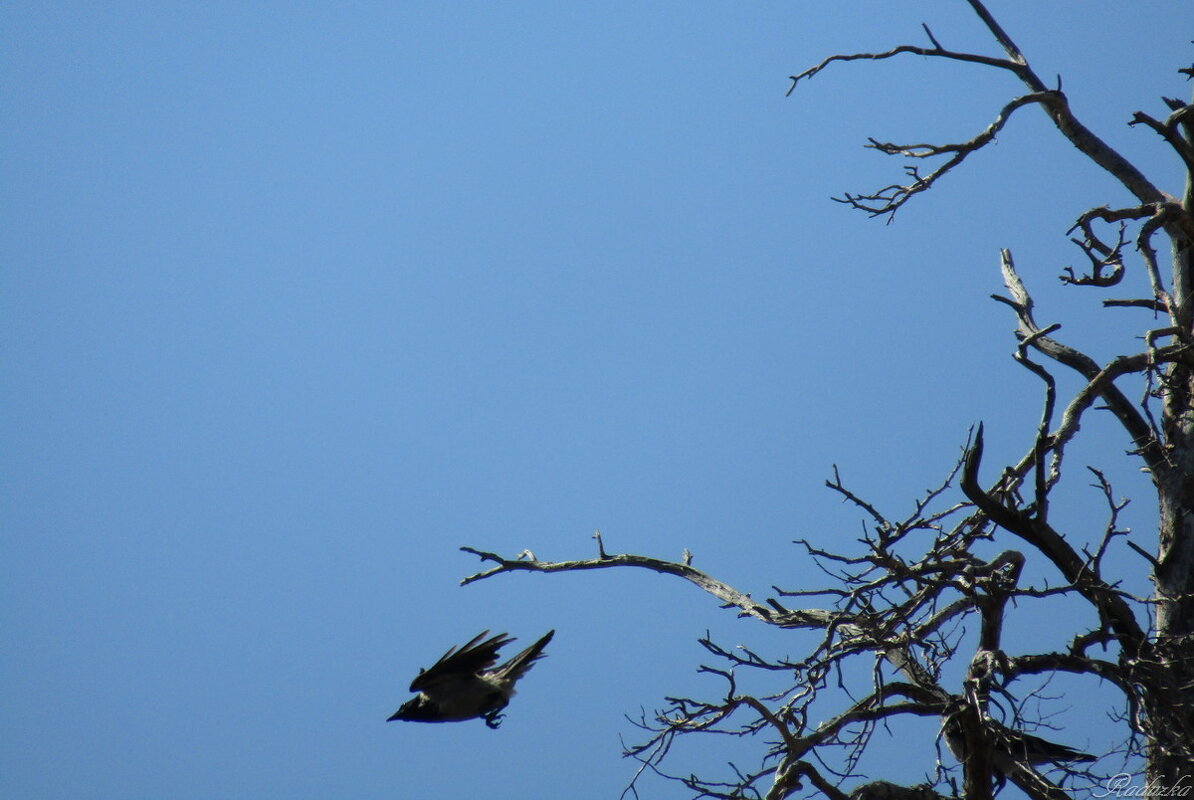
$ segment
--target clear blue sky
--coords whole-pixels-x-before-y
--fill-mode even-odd
[[[866,139],[960,141],[981,129],[1020,87],[1004,74],[915,58],[834,68],[786,97],[787,77],[831,53],[923,42],[922,21],[949,47],[999,53],[963,3],[22,2],[0,9],[0,341],[3,377],[0,455],[0,796],[28,798],[263,798],[616,797],[635,766],[619,757],[624,718],[670,694],[722,690],[695,675],[701,634],[796,648],[730,615],[690,586],[649,574],[509,576],[460,589],[477,565],[460,544],[556,559],[590,556],[597,527],[611,550],[680,557],[758,594],[820,579],[790,539],[844,546],[859,534],[859,516],[821,486],[836,462],[853,488],[895,514],[948,469],[972,422],[986,421],[993,459],[1018,456],[1038,415],[1039,384],[1010,360],[1012,319],[986,295],[999,290],[998,247],[1012,247],[1049,320],[1104,359],[1133,347],[1140,317],[1092,313],[1099,298],[1056,286],[1061,266],[1085,261],[1063,233],[1083,208],[1129,198],[1062,143],[1038,111],[1022,111],[994,145],[885,227],[828,199],[899,179],[901,163],[860,148]],[[1163,115],[1159,95],[1186,96],[1192,16],[1185,3],[1046,2],[990,3],[1044,77],[1060,74],[1079,114],[1175,193],[1178,167],[1151,133],[1124,125],[1138,107]],[[486,627],[529,639],[556,627],[550,654],[527,678],[498,733],[481,725],[385,724],[416,669]],[[1114,427],[1091,425],[1105,460],[1122,448]],[[677,787],[652,783],[644,797],[678,797]],[[1136,525],[1153,523],[1143,498]],[[694,747],[706,765],[725,759]]]

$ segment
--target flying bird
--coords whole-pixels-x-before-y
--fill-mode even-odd
[[[502,633],[485,640],[490,631],[486,630],[458,649],[452,646],[432,667],[420,671],[410,685],[410,691],[419,693],[402,705],[387,721],[446,722],[482,718],[490,728],[497,729],[503,716],[501,712],[515,693],[515,684],[543,654],[544,649],[554,636],[554,630],[548,631],[543,637],[499,667],[494,668],[500,648],[516,640]]]

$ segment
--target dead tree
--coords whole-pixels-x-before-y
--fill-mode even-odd
[[[1004,104],[986,130],[958,144],[901,144],[871,140],[869,147],[908,160],[907,180],[867,194],[846,194],[840,201],[874,216],[887,218],[991,141],[1013,115],[1032,105],[1043,110],[1065,139],[1129,191],[1135,205],[1092,208],[1079,215],[1069,235],[1089,260],[1089,271],[1066,270],[1061,280],[1076,287],[1116,288],[1130,268],[1142,270],[1152,291],[1148,297],[1104,300],[1107,307],[1151,310],[1140,351],[1102,364],[1057,336],[1058,325],[1038,323],[1032,298],[1007,249],[1000,256],[1007,296],[996,296],[1015,316],[1016,360],[1040,379],[1044,398],[1040,420],[1020,460],[997,469],[984,464],[983,427],[976,427],[951,473],[903,519],[890,519],[834,477],[826,483],[870,519],[858,553],[837,553],[800,543],[827,575],[826,587],[811,592],[781,589],[762,602],[693,567],[687,551],[680,561],[606,552],[598,533],[596,558],[553,562],[464,548],[492,565],[463,584],[510,572],[553,572],[636,567],[688,580],[743,617],[772,627],[817,631],[818,643],[799,659],[769,657],[748,649],[722,647],[707,636],[701,642],[718,664],[700,668],[724,683],[716,699],[667,698],[667,706],[640,722],[646,740],[627,751],[647,769],[665,774],[663,763],[677,737],[716,732],[765,740],[755,765],[727,777],[676,775],[698,797],[780,799],[802,790],[832,798],[989,798],[1008,780],[1037,800],[1067,798],[1066,781],[1105,778],[1093,757],[1031,733],[1039,725],[1022,702],[1032,679],[1065,673],[1114,685],[1122,702],[1122,751],[1140,757],[1148,785],[1165,788],[1194,784],[1194,264],[1194,105],[1166,97],[1167,117],[1136,112],[1130,123],[1148,129],[1171,146],[1186,169],[1185,196],[1171,197],[1076,118],[1062,88],[1048,88],[980,0],[966,0],[1006,55],[992,56],[949,50],[925,27],[928,45],[901,45],[885,52],[835,55],[791,78],[793,88],[839,62],[890,59],[906,54],[978,65],[1012,73],[1028,91]],[[1065,453],[1095,404],[1109,410],[1123,430],[1133,458],[1150,476],[1158,510],[1158,541],[1140,544],[1118,522],[1123,506],[1102,471],[1089,471],[1107,507],[1102,536],[1084,537],[1061,529],[1049,509],[1062,482]],[[912,716],[940,719],[941,739],[952,752],[922,786],[908,787],[862,777],[854,769],[878,725]],[[1091,623],[1057,651],[1020,653],[1004,649],[1004,611],[1057,596],[1083,603]],[[1151,597],[1133,597],[1105,572],[1109,554],[1135,557],[1153,581]],[[756,697],[739,686],[752,671],[790,676],[780,692]],[[845,704],[836,684],[860,663],[869,677]],[[1058,397],[1056,370],[1075,372],[1082,387],[1069,398]],[[1046,584],[1022,577],[1028,561],[1048,566],[1055,577]],[[944,677],[960,659],[965,665],[961,681]],[[1168,271],[1157,242],[1169,240]]]

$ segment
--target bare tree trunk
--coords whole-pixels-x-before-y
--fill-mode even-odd
[[[1184,360],[1172,364],[1165,398],[1163,426],[1170,458],[1176,467],[1159,485],[1159,537],[1158,556],[1154,571],[1156,590],[1156,650],[1154,663],[1157,674],[1147,683],[1162,689],[1146,701],[1151,722],[1147,779],[1159,787],[1176,787],[1183,777],[1189,782],[1194,768],[1194,582],[1194,366]],[[1177,235],[1172,245],[1174,317],[1182,336],[1191,336],[1194,311],[1194,262],[1189,241]],[[1194,211],[1194,173],[1188,172],[1182,207],[1188,212]],[[1194,144],[1190,123],[1184,125],[1186,142]]]

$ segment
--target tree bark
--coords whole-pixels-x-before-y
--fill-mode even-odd
[[[1156,645],[1151,667],[1157,673],[1148,683],[1163,690],[1146,700],[1151,723],[1147,780],[1160,787],[1174,787],[1183,779],[1190,781],[1194,772],[1194,365],[1183,359],[1170,367],[1164,409],[1163,428],[1170,457],[1176,466],[1158,484],[1159,506],[1159,539],[1157,561],[1154,571],[1156,608]],[[1188,237],[1172,235],[1172,280],[1175,321],[1183,338],[1194,338],[1191,321],[1194,310],[1194,250]],[[1182,206],[1187,216],[1194,210],[1194,173],[1188,173]]]

